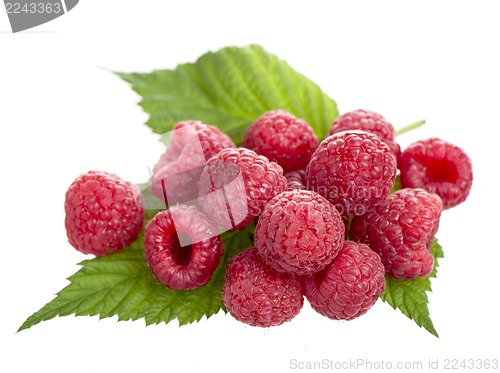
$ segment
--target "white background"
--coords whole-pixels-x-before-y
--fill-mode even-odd
[[[0,13],[0,130],[1,197],[0,336],[2,344],[0,372],[110,372],[243,371],[289,371],[291,358],[300,361],[364,359],[375,361],[423,361],[454,358],[499,358],[498,267],[500,259],[498,237],[498,177],[500,73],[498,3],[493,1],[414,2],[256,1],[248,2],[196,1],[110,1],[84,0],[65,16],[27,32],[11,35],[6,13]],[[361,107],[380,112],[398,127],[425,117],[427,126],[400,138],[403,147],[420,138],[439,136],[466,149],[474,163],[474,185],[467,203],[443,214],[439,234],[445,253],[430,299],[430,310],[441,339],[434,337],[380,300],[367,315],[350,322],[335,322],[317,315],[307,305],[296,319],[284,326],[268,329],[248,327],[221,313],[200,323],[180,328],[175,324],[145,327],[143,321],[117,323],[115,318],[100,320],[96,317],[57,318],[16,334],[22,322],[68,284],[65,279],[79,269],[75,264],[86,258],[66,243],[63,206],[65,190],[76,176],[90,169],[108,170],[137,183],[147,179],[148,171],[163,149],[144,123],[147,117],[136,104],[140,97],[108,70],[131,72],[174,67],[179,63],[190,62],[208,50],[251,43],[261,44],[320,85],[338,103],[341,113]]]

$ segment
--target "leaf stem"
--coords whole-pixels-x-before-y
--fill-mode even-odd
[[[425,124],[427,122],[424,120],[419,120],[419,121],[412,123],[404,127],[399,129],[395,131],[396,136],[398,136],[405,133],[413,130]]]

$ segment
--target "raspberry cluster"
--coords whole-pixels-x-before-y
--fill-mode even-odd
[[[244,134],[243,147],[237,147],[230,138],[216,127],[192,120],[180,122],[174,126],[165,152],[154,167],[151,182],[152,193],[170,206],[147,222],[144,232],[145,257],[153,275],[168,289],[187,291],[208,285],[225,252],[219,232],[242,229],[255,222],[253,246],[226,260],[227,264],[221,296],[226,309],[235,319],[253,326],[267,327],[283,324],[298,315],[306,298],[317,313],[335,320],[351,320],[365,314],[376,302],[386,285],[386,276],[406,280],[428,276],[433,270],[434,259],[429,250],[439,226],[440,213],[465,201],[472,186],[472,165],[470,159],[462,149],[445,141],[433,138],[416,142],[401,152],[392,124],[379,114],[365,110],[356,110],[338,117],[332,124],[327,137],[320,142],[307,122],[283,110],[274,110],[263,114],[252,123]],[[125,248],[137,239],[143,228],[144,214],[143,199],[137,186],[105,172],[91,171],[78,177],[68,189],[65,203],[67,235],[70,243],[80,252],[101,256]],[[392,193],[398,174],[403,188]]]

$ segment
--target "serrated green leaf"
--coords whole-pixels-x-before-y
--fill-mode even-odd
[[[182,325],[198,321],[204,316],[208,318],[224,308],[221,297],[225,268],[230,257],[251,246],[251,228],[240,231],[223,233],[222,237],[225,254],[210,283],[200,288],[190,291],[179,291],[167,289],[153,277],[147,265],[142,246],[142,238],[123,251],[106,256],[83,261],[80,270],[68,279],[71,283],[56,295],[55,299],[27,319],[17,331],[20,331],[57,316],[64,316],[73,314],[77,316],[91,316],[98,315],[101,319],[117,315],[119,320],[136,320],[144,317],[146,325],[167,323],[175,319]]]
[[[431,245],[430,250],[435,259],[433,272],[427,278],[419,278],[411,281],[401,280],[396,280],[386,276],[386,287],[384,291],[381,295],[381,299],[391,305],[394,309],[398,309],[404,314],[411,319],[418,325],[424,328],[438,338],[438,334],[430,317],[428,306],[428,299],[427,292],[431,292],[431,278],[436,278],[438,263],[438,259],[443,258],[444,253],[436,238]]]
[[[314,129],[319,138],[323,138],[332,122],[338,115],[336,103],[330,98],[314,83],[293,69],[284,61],[257,45],[251,45],[244,47],[228,47],[215,52],[208,52],[193,63],[180,65],[174,70],[161,70],[150,73],[116,73],[123,79],[132,85],[132,87],[142,98],[140,105],[149,116],[147,124],[156,133],[162,134],[170,131],[176,122],[188,119],[200,120],[218,127],[233,138],[236,143],[240,143],[244,132],[248,125],[264,112],[273,109],[283,109],[306,120]]]
[[[336,103],[330,98],[314,83],[290,67],[287,63],[255,44],[241,48],[230,47],[203,55],[194,63],[179,65],[175,70],[163,70],[150,73],[117,73],[142,97],[140,105],[150,117],[147,123],[156,133],[162,134],[170,131],[176,122],[188,119],[197,119],[217,126],[239,144],[247,126],[265,111],[281,108],[308,121],[320,139],[325,136],[331,123],[338,115]],[[141,238],[123,251],[103,257],[82,261],[80,270],[68,279],[71,283],[56,295],[55,299],[27,319],[18,330],[20,331],[57,316],[74,315],[97,315],[101,318],[117,315],[119,320],[133,320],[144,318],[147,325],[170,322],[175,319],[182,325],[198,321],[204,316],[209,317],[224,308],[221,297],[225,268],[230,257],[252,245],[253,226],[241,231],[224,233],[222,237],[225,251],[221,264],[214,274],[212,281],[204,287],[191,291],[176,291],[167,289],[154,278],[145,261]],[[387,277],[387,287],[380,297],[436,336],[436,331],[429,316],[427,292],[431,290],[431,277],[435,277],[439,258],[443,258],[443,251],[435,240],[430,250],[436,259],[434,270],[428,278],[411,281],[399,281]],[[147,189],[143,191],[146,204],[154,206],[146,217],[151,219],[157,207],[163,209]],[[395,190],[401,186],[396,183]]]

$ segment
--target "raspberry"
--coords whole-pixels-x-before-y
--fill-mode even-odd
[[[295,171],[290,171],[286,173],[284,175],[287,180],[287,190],[300,189],[306,189],[304,185],[305,181],[304,182],[305,174],[305,170],[297,170]]]
[[[208,159],[224,148],[234,148],[235,146],[230,137],[223,133],[216,127],[197,121],[184,121],[176,124],[173,129],[167,149],[153,169],[152,186],[152,193],[159,198],[164,198],[163,182],[169,204],[181,203],[197,198],[199,178]]]
[[[332,204],[315,192],[303,190],[284,191],[276,196],[268,203],[259,219],[255,229],[255,245],[264,261],[278,271],[301,275],[307,275],[319,271],[332,262],[342,246],[345,228],[339,213]]]
[[[159,213],[147,224],[145,232],[145,248],[146,258],[152,272],[159,281],[169,288],[177,290],[188,290],[197,288],[208,283],[219,263],[223,252],[221,239],[215,226],[208,222],[205,216],[193,206],[183,205],[177,205]]]
[[[142,228],[144,218],[143,199],[137,186],[123,180],[115,175],[98,171],[89,171],[75,179],[65,194],[65,226],[70,244],[83,254],[93,254],[97,256],[102,256],[122,249],[135,241]]]
[[[374,112],[362,109],[358,109],[344,114],[338,117],[333,123],[329,131],[329,135],[348,130],[361,130],[372,133],[378,136],[383,142],[387,144],[398,160],[401,152],[399,144],[396,143],[395,138],[395,130],[391,123],[386,120],[383,116]]]
[[[397,168],[395,159],[388,146],[379,139],[376,135],[362,131],[344,131],[332,135],[323,140],[314,154],[306,170],[306,186],[309,190],[313,190],[332,202],[342,215],[361,215],[370,207],[384,200],[394,186]]]
[[[365,215],[356,217],[352,220],[350,228],[350,236],[353,240],[368,244],[372,250],[379,254],[385,267],[387,274],[397,279],[405,279],[409,280],[419,277],[426,277],[432,272],[434,259],[429,250],[430,244],[437,229],[442,208],[442,202],[438,195],[426,191],[422,189],[402,189],[390,195],[387,199]]]
[[[351,320],[365,314],[376,302],[386,285],[384,274],[384,268],[378,255],[371,250],[368,246],[350,241],[345,241],[338,255],[330,266],[324,270],[304,279],[304,293],[313,308],[319,313],[331,319],[338,320]]]
[[[259,154],[267,157],[270,161],[274,161],[281,165],[284,171],[288,171],[298,169],[305,168],[318,145],[318,139],[308,123],[283,110],[274,110],[265,113],[254,122],[250,126],[244,135],[243,146],[252,150]]]
[[[254,220],[262,211],[269,200],[286,189],[286,183],[281,166],[274,162],[270,162],[266,157],[258,155],[253,151],[243,148],[224,149],[208,161],[207,165],[200,178],[200,203],[206,215],[219,225],[227,229],[241,229]]]
[[[237,320],[252,326],[268,327],[280,325],[296,316],[300,311],[303,305],[303,296],[299,278],[293,275],[280,273],[265,264],[258,254],[257,248],[251,248],[233,257],[229,262],[227,266],[222,296],[224,304],[228,312]]]
[[[453,207],[465,201],[470,191],[473,179],[472,166],[472,162],[468,156],[463,150],[456,146],[443,140],[436,138],[432,138],[415,142],[405,149],[401,156],[400,162],[401,180],[402,186],[408,188],[422,188],[430,192],[438,194],[441,198],[445,209]]]

